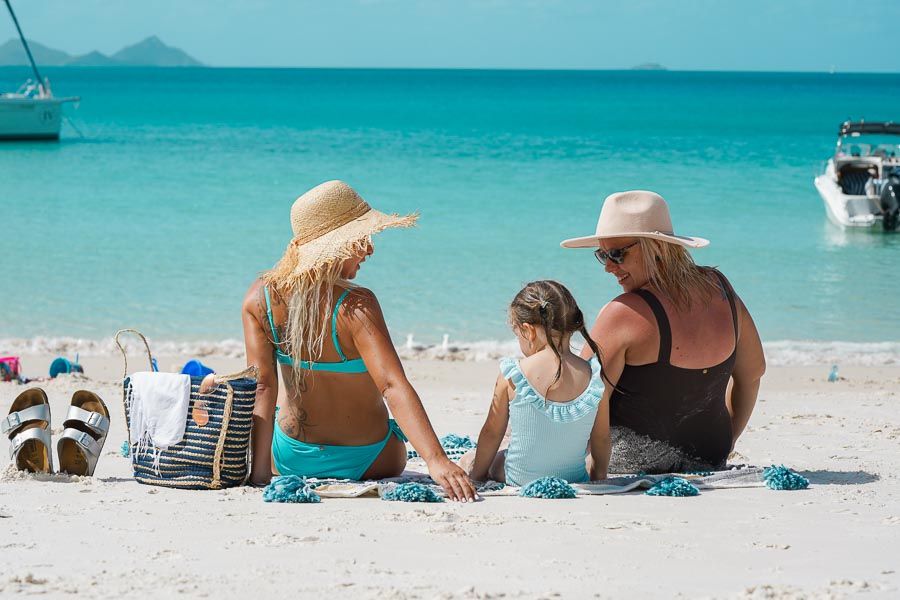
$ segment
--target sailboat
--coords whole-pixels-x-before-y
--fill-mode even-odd
[[[62,117],[62,103],[79,101],[79,97],[54,97],[51,90],[49,80],[42,78],[18,22],[9,0],[4,0],[17,30],[33,71],[34,79],[27,80],[15,93],[0,93],[0,140],[30,140],[45,139],[54,140],[59,139]]]

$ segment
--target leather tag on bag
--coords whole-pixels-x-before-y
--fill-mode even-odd
[[[194,405],[192,412],[192,417],[196,424],[201,428],[207,425],[209,421],[209,415],[206,404],[203,400],[198,400]]]

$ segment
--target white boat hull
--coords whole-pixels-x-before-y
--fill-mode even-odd
[[[823,201],[829,220],[842,228],[866,229],[880,225],[882,220],[882,211],[877,197],[864,195],[854,195],[845,193],[836,179],[834,162],[829,159],[824,173],[814,178],[814,184]]]
[[[828,218],[836,225],[848,228],[872,228],[881,221],[881,215],[875,213],[875,208],[872,204],[872,199],[864,195],[845,195],[838,184],[826,176],[822,175],[815,178],[814,183],[823,201]]]
[[[0,97],[0,140],[51,139],[58,139],[60,134],[62,115],[62,103],[69,99],[61,98]]]

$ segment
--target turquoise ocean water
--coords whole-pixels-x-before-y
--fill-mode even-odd
[[[693,254],[699,263],[719,265],[748,304],[767,343],[900,341],[900,235],[842,231],[828,223],[812,180],[832,150],[839,123],[847,118],[900,119],[900,75],[638,72],[193,69],[68,69],[46,69],[57,95],[80,95],[80,106],[66,110],[79,132],[65,124],[61,143],[3,143],[0,152],[0,339],[50,337],[109,338],[119,327],[134,326],[158,340],[191,341],[241,338],[240,303],[250,281],[279,258],[290,235],[288,215],[293,198],[322,180],[344,178],[381,211],[422,213],[418,229],[387,232],[376,237],[376,254],[363,267],[358,282],[377,291],[397,343],[410,333],[425,343],[439,342],[443,334],[468,342],[511,339],[504,317],[507,303],[525,281],[555,277],[570,287],[587,313],[594,313],[620,290],[587,251],[564,251],[559,240],[592,232],[603,197],[614,191],[637,188],[656,190],[669,200],[677,231],[712,239],[712,245]],[[1,68],[0,89],[13,90],[29,75],[24,68]]]

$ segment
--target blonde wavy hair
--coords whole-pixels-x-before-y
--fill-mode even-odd
[[[643,261],[650,283],[668,296],[678,310],[686,310],[691,308],[696,300],[707,306],[715,294],[720,291],[718,283],[711,272],[714,268],[697,265],[686,248],[680,245],[642,237],[639,241],[642,251]]]
[[[335,249],[332,257],[311,269],[297,270],[296,252],[288,251],[274,267],[261,275],[262,282],[271,287],[286,302],[288,315],[284,335],[278,345],[283,353],[290,355],[296,365],[302,360],[320,361],[334,303],[334,287],[339,284],[345,287],[357,287],[341,277],[341,271],[345,260],[364,253],[371,242],[371,236],[367,235],[346,243]],[[298,397],[305,388],[306,369],[294,368],[291,373]]]

